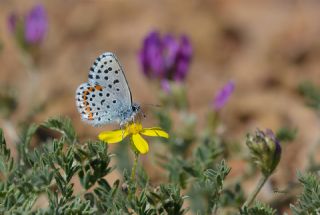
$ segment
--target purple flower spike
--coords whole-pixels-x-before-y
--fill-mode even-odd
[[[17,22],[18,18],[16,13],[11,13],[8,18],[7,21],[8,31],[9,29],[10,33],[13,33],[13,35],[16,31]]]
[[[229,81],[216,95],[215,99],[214,100],[213,106],[216,111],[217,111],[224,107],[227,102],[229,99],[229,98],[233,92],[235,87],[235,85],[233,81]]]
[[[33,44],[41,42],[44,38],[45,35],[47,31],[48,25],[47,14],[44,7],[41,5],[36,5],[36,6],[32,8],[30,12],[27,15],[25,19],[25,38],[26,42]]]
[[[161,88],[162,88],[164,92],[169,93],[170,93],[171,89],[171,88],[170,84],[168,80],[162,80],[161,83]]]
[[[177,52],[176,61],[176,73],[172,76],[174,76],[173,79],[177,81],[179,81],[184,80],[187,74],[189,67],[190,62],[192,57],[192,48],[191,44],[189,40],[186,36],[182,36],[180,39],[180,48],[178,54]]]
[[[139,58],[142,68],[143,73],[149,78],[153,79],[166,80],[183,81],[186,77],[189,67],[192,56],[192,49],[191,44],[187,36],[183,36],[179,39],[174,38],[173,36],[169,34],[163,37],[161,37],[159,33],[154,31],[147,35],[147,36],[144,40],[142,49],[141,49],[139,54]]]

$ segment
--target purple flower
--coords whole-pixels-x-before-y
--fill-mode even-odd
[[[143,42],[143,46],[139,53],[139,58],[142,68],[143,72],[147,77],[155,79],[166,80],[183,81],[186,77],[189,67],[192,55],[192,48],[189,40],[187,36],[181,36],[178,40],[169,34],[161,37],[159,33],[154,31],[147,35]]]
[[[234,90],[235,86],[234,82],[233,81],[229,81],[226,85],[224,85],[222,89],[219,90],[215,97],[213,104],[214,109],[217,111],[221,109],[221,108],[225,106],[225,105],[229,99]]]
[[[39,43],[43,40],[48,28],[48,23],[46,11],[42,5],[36,5],[30,10],[24,18],[15,13],[11,13],[8,17],[7,21],[8,29],[11,33],[15,35],[21,45],[24,46],[27,44],[35,44]]]
[[[25,19],[25,33],[24,31],[25,36],[25,40],[29,43],[34,44],[42,41],[47,31],[48,24],[46,11],[42,5],[35,5],[30,11],[27,15]]]

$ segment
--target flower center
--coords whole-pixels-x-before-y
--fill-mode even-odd
[[[133,134],[138,134],[142,129],[142,124],[140,123],[133,123],[129,125],[128,124],[127,130],[128,128],[128,133]]]

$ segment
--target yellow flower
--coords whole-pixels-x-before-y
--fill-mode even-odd
[[[139,153],[144,154],[148,152],[149,151],[149,147],[147,142],[141,135],[141,134],[147,136],[157,136],[167,138],[169,137],[168,133],[157,127],[151,128],[143,128],[141,123],[132,123],[127,125],[125,129],[116,130],[112,131],[105,131],[100,133],[98,137],[101,140],[109,144],[111,144],[119,142],[126,138],[128,136],[130,137],[133,144],[136,149]]]

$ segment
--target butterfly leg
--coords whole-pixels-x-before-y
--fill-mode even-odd
[[[122,141],[124,138],[125,128],[126,130],[125,126],[122,125],[124,124],[120,123],[120,128],[122,131]]]
[[[121,127],[122,133],[122,141],[124,139],[125,135],[125,133],[128,133],[128,129],[129,129],[128,125],[124,126],[124,129],[122,126],[124,125],[121,125],[122,129]]]

